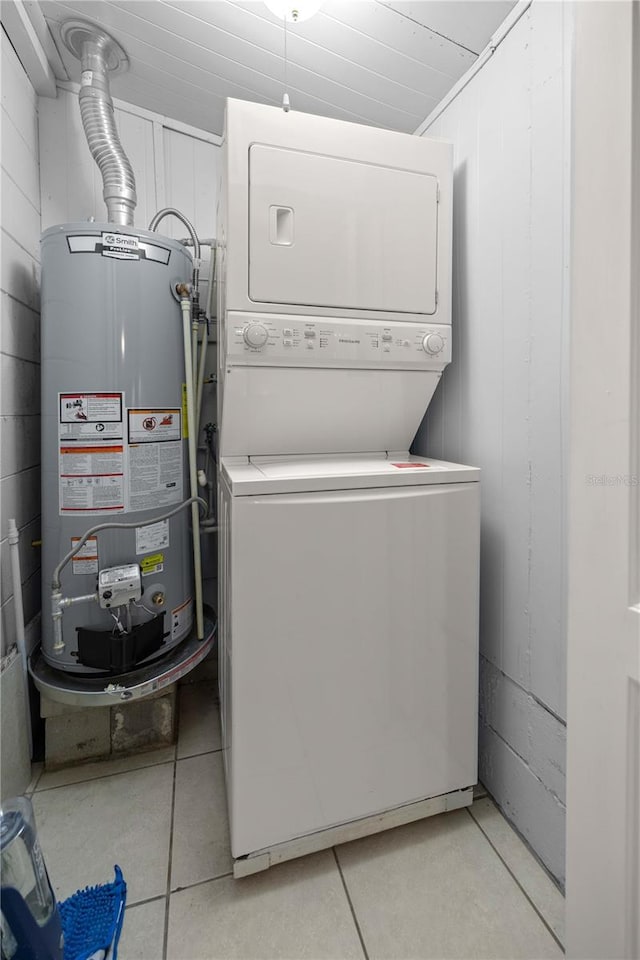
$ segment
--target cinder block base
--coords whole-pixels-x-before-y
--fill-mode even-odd
[[[87,708],[60,704],[42,695],[40,712],[45,721],[45,768],[51,770],[84,762],[99,760],[154,749],[174,743],[177,731],[176,701],[177,685],[173,685],[143,699],[130,702],[118,702],[111,706]]]
[[[120,754],[162,746],[169,745],[174,742],[175,730],[175,707],[176,695],[174,686],[171,694],[154,699],[145,699],[128,704],[124,703],[111,708],[111,752]]]
[[[110,752],[110,707],[98,707],[97,708],[45,718],[45,760],[47,768],[56,768],[90,759],[108,756]]]

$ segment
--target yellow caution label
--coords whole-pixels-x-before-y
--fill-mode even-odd
[[[141,559],[140,564],[142,576],[146,576],[154,573],[158,573],[162,571],[164,567],[164,553],[156,553]]]
[[[187,439],[189,435],[188,428],[187,388],[186,383],[182,383],[182,433],[183,439]]]

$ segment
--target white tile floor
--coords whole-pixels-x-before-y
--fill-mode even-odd
[[[472,809],[445,814],[294,861],[246,879],[232,879],[215,686],[209,678],[181,686],[178,746],[114,762],[96,763],[56,773],[34,771],[33,798],[40,838],[51,879],[61,900],[82,886],[112,880],[114,863],[121,865],[128,885],[128,905],[118,956],[120,960],[208,960],[234,958],[457,958],[541,958],[562,956],[564,902],[561,894],[488,797],[476,800]]]

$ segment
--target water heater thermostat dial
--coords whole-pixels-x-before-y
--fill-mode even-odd
[[[260,323],[251,323],[243,328],[243,338],[246,344],[250,347],[260,349],[267,343],[268,337],[268,332],[266,327]]]
[[[426,335],[423,339],[422,344],[424,351],[432,355],[436,355],[442,351],[444,347],[444,339],[439,333],[432,333]]]

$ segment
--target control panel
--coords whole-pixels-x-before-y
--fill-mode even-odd
[[[447,325],[335,319],[290,315],[238,313],[228,313],[225,341],[227,365],[244,365],[391,368],[442,369],[451,361],[451,328]]]
[[[138,601],[141,597],[141,574],[139,565],[135,563],[101,569],[98,575],[98,597],[101,608],[106,609],[126,604],[132,601]]]

